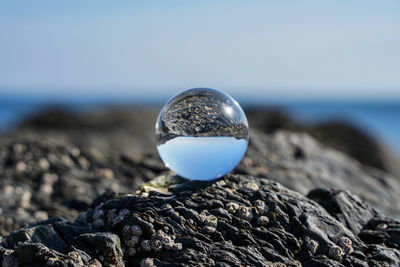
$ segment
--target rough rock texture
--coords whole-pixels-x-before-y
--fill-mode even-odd
[[[73,219],[81,212],[87,209],[94,199],[108,190],[125,193],[134,191],[138,185],[153,178],[159,173],[167,169],[160,162],[144,155],[139,162],[121,154],[105,155],[95,150],[85,152],[72,145],[64,145],[39,140],[35,141],[29,140],[1,140],[0,145],[0,235],[15,229],[22,224],[52,217],[62,216],[69,219]]]
[[[359,233],[367,223],[370,220],[377,215],[377,211],[371,208],[366,205],[356,196],[347,191],[328,189],[315,189],[308,194],[308,197],[319,203],[322,206],[334,217],[343,224],[345,225],[355,233]]]
[[[253,129],[247,154],[235,171],[236,175],[228,175],[217,181],[203,182],[190,182],[171,175],[154,152],[154,119],[151,112],[143,111],[135,115],[130,111],[117,111],[79,115],[50,113],[23,123],[17,130],[2,135],[0,142],[0,261],[2,266],[199,266],[389,266],[398,266],[400,261],[400,223],[396,218],[400,218],[400,185],[398,179],[380,170],[362,165],[357,161],[320,143],[308,134],[275,129],[266,133]]]
[[[391,215],[400,218],[400,188],[399,184],[400,176],[393,176],[376,169],[365,167],[349,157],[329,148],[326,143],[338,148],[356,157],[362,163],[384,168],[396,162],[395,157],[391,156],[389,161],[386,156],[382,156],[382,151],[376,141],[349,124],[342,123],[340,127],[328,127],[328,124],[310,126],[300,124],[281,112],[262,109],[251,109],[246,111],[251,129],[251,134],[249,150],[237,173],[249,174],[255,176],[264,176],[277,181],[292,189],[305,194],[314,189],[332,187],[338,189],[351,190],[373,206],[384,210]],[[158,108],[121,108],[117,109],[105,109],[95,112],[80,114],[69,113],[58,110],[52,110],[23,122],[20,127],[4,135],[14,140],[18,138],[36,140],[50,140],[68,146],[73,144],[83,150],[90,151],[95,150],[106,155],[120,153],[140,163],[144,153],[150,154],[153,161],[160,165],[155,148],[154,123],[157,117]],[[298,131],[307,132],[323,140],[322,144],[307,134]],[[362,157],[355,153],[357,146],[363,151]],[[278,129],[289,129],[292,131],[282,131]],[[393,169],[393,173],[398,173]]]
[[[352,230],[327,212],[334,212],[338,218],[347,216],[339,210],[326,210],[315,202],[274,182],[242,175],[229,175],[218,181],[206,182],[183,182],[178,178],[161,176],[135,195],[128,195],[106,201],[83,214],[74,223],[59,218],[42,222],[19,230],[6,237],[0,248],[0,259],[4,266],[12,266],[17,263],[21,266],[82,266],[91,264],[95,266],[134,266],[138,265],[145,266],[290,266],[396,266],[400,261],[400,222],[374,214],[370,217],[370,207],[361,204],[356,209],[366,215],[355,218],[354,222],[361,226],[362,232]],[[353,209],[352,203],[339,198],[334,200],[345,210]],[[156,188],[156,184],[160,185],[173,184],[168,187]],[[324,201],[330,201],[327,195]],[[354,197],[346,192],[347,197]]]
[[[0,198],[2,202],[0,216],[0,234],[5,234],[23,224],[50,217],[61,216],[72,219],[89,206],[93,199],[108,190],[124,193],[134,192],[141,183],[149,180],[167,170],[155,154],[134,158],[116,153],[104,154],[94,149],[86,150],[62,143],[58,144],[54,142],[25,140],[15,141],[6,139],[1,141],[0,152]],[[256,177],[266,177],[279,182],[291,189],[306,194],[314,188],[333,188],[345,190],[350,189],[368,203],[389,215],[400,218],[400,181],[381,171],[363,166],[341,153],[325,147],[306,134],[280,131],[267,135],[253,130],[248,151],[245,158],[235,171],[236,173],[249,174]]]
[[[396,217],[400,217],[400,179],[377,169],[365,166],[342,153],[325,146],[307,134],[284,131],[279,131],[266,135],[253,129],[250,139],[249,148],[245,157],[236,169],[237,173],[247,174],[258,177],[266,177],[279,182],[291,189],[306,194],[311,190],[317,188],[333,188],[352,191],[374,207]]]

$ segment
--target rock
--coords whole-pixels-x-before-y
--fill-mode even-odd
[[[101,260],[102,264],[106,266],[114,266],[121,267],[125,266],[122,259],[122,253],[120,240],[118,236],[114,234],[110,233],[93,233],[91,234],[82,234],[77,237],[74,241],[74,245],[78,248],[85,252],[93,258],[97,258]]]
[[[357,195],[364,201],[383,213],[400,218],[400,179],[377,169],[365,166],[343,154],[322,144],[307,134],[284,131],[279,130],[267,135],[253,129],[251,133],[249,147],[246,155],[236,169],[236,173],[252,175],[258,177],[265,177],[278,182],[293,190],[306,194],[317,188],[330,188],[343,191],[350,190]]]
[[[291,116],[283,110],[262,107],[254,108],[255,107],[245,110],[251,127],[259,130],[267,134],[271,134],[279,130],[286,130],[294,132],[303,132],[308,134],[317,140],[329,146],[350,156],[365,165],[373,167],[390,172],[397,177],[400,177],[399,160],[391,151],[373,137],[366,132],[362,130],[353,123],[345,119],[340,120],[336,119],[318,123],[308,123],[297,121]]]
[[[366,230],[364,230],[359,233],[359,238],[365,242],[365,243],[372,244],[383,244],[388,238],[389,240],[389,236],[387,233],[380,231]]]
[[[367,243],[372,244],[384,244],[390,248],[400,249],[400,221],[398,220],[381,216],[377,216],[372,219],[365,225],[363,229],[359,234],[360,239]]]
[[[217,181],[195,182],[171,175],[154,152],[153,119],[146,110],[135,116],[128,110],[78,115],[70,114],[58,122],[57,117],[63,114],[51,113],[23,123],[18,129],[2,135],[0,141],[0,261],[3,266],[53,266],[174,266],[179,265],[262,266],[395,266],[400,260],[400,222],[400,184],[398,179],[380,170],[362,165],[357,161],[317,141],[308,134],[291,131],[281,131],[280,128],[298,127],[290,120],[276,119],[271,130],[258,131],[253,127],[248,151],[242,162],[234,171],[235,175],[228,175]]]
[[[117,151],[132,157],[139,157],[144,153],[155,153],[154,124],[161,107],[140,107],[98,108],[89,112],[77,114],[69,112],[59,107],[53,107],[23,121],[16,129],[5,134],[14,138],[49,139],[53,141],[63,140],[86,149],[94,148],[99,151],[106,154],[112,151]],[[282,130],[307,133],[321,142],[356,159],[363,164],[390,172],[396,176],[400,176],[399,160],[386,148],[382,144],[350,122],[341,120],[331,121],[313,124],[297,121],[283,109],[260,107],[248,107],[245,111],[251,128],[269,134]]]
[[[359,162],[398,174],[392,167],[400,166],[393,155],[387,152],[382,153],[378,142],[349,123],[341,122],[332,122],[314,125],[299,123],[281,111],[262,108],[246,110],[251,130],[250,146],[245,158],[235,173],[266,177],[277,181],[292,189],[305,194],[316,188],[332,188],[346,190],[351,190],[372,206],[388,214],[399,217],[400,207],[398,194],[400,179],[379,170],[364,166],[344,155],[325,146],[330,146],[356,158]],[[154,124],[159,108],[122,108],[105,108],[79,114],[71,113],[58,109],[48,111],[26,120],[16,129],[2,135],[6,139],[50,140],[60,145],[70,147],[70,154],[75,157],[82,171],[88,170],[90,163],[85,156],[79,156],[80,150],[87,151],[98,161],[104,162],[106,155],[114,155],[116,152],[127,156],[128,160],[140,164],[145,176],[155,177],[153,172],[159,173],[166,170],[156,154],[154,132]],[[104,165],[97,167],[99,177],[111,177],[117,166],[108,168]],[[124,191],[115,187],[120,187],[118,173],[115,179],[110,179],[113,183],[112,191]],[[44,180],[42,187],[44,191],[51,190],[51,181]],[[23,154],[27,147],[23,144],[15,148],[16,153]],[[12,221],[5,223],[10,229],[14,229],[20,223]],[[86,201],[71,203],[83,207]],[[46,213],[39,213],[37,217],[45,217]],[[311,137],[317,138],[321,143]]]
[[[377,212],[372,208],[362,202],[358,197],[353,195],[348,191],[337,190],[329,189],[315,189],[310,192],[307,196],[317,202],[327,210],[334,217],[345,225],[355,233],[359,233],[364,226],[374,217],[377,215]]]
[[[0,145],[0,234],[4,235],[10,231],[17,229],[20,225],[53,217],[61,216],[71,219],[77,217],[79,213],[87,209],[95,198],[108,190],[112,190],[126,193],[135,191],[141,183],[149,180],[164,170],[146,167],[146,162],[136,161],[126,156],[116,155],[105,155],[99,152],[95,153],[69,145],[41,140],[14,140],[2,139]],[[88,165],[82,166],[81,161],[83,157]],[[24,164],[24,168],[17,167],[21,162]]]
[[[88,112],[71,112],[61,107],[54,106],[21,122],[18,127],[9,131],[2,135],[14,139],[47,140],[59,143],[61,141],[65,144],[73,144],[77,147],[89,151],[95,149],[104,155],[110,154],[116,152],[127,155],[132,158],[139,159],[146,153],[155,153],[154,125],[160,108],[151,107],[136,107],[132,108],[127,106],[100,108],[100,107],[92,109]]]
[[[290,190],[274,182],[243,175],[228,175],[219,181],[201,182],[183,181],[167,183],[165,176],[164,190],[139,190],[136,195],[128,195],[108,200],[89,210],[86,215],[73,222],[60,219],[26,227],[5,237],[0,252],[2,259],[17,260],[19,264],[43,264],[44,255],[53,264],[70,264],[70,266],[79,266],[78,262],[98,262],[104,265],[122,266],[129,265],[154,266],[211,265],[228,266],[311,266],[340,266],[347,265],[366,266],[370,263],[393,266],[400,261],[399,248],[395,248],[400,225],[395,219],[374,217],[364,224],[358,220],[363,229],[380,229],[387,232],[390,237],[384,243],[372,244],[363,241],[357,237],[357,228],[348,228],[345,221],[341,222],[328,213],[322,206],[300,194]],[[66,245],[50,248],[51,241],[42,235],[40,243],[19,234],[22,231],[29,234],[40,226],[48,230],[40,232],[50,238],[56,231]],[[264,202],[270,209],[263,214],[270,220],[268,224],[260,225],[258,217],[250,218],[239,212],[241,207],[247,207],[257,216],[260,201]],[[347,212],[349,207],[356,209],[363,215],[363,209],[368,210],[368,206],[344,202],[342,208],[334,215],[345,218],[341,212]],[[222,211],[233,204],[237,203],[239,208],[226,213]],[[95,227],[94,222],[101,218],[105,224],[100,227]],[[256,192],[245,184],[255,183],[259,188]],[[214,231],[201,231],[205,226],[214,227]],[[218,213],[224,216],[210,214],[213,209],[220,209]],[[137,236],[137,242],[126,242]],[[351,199],[357,199],[349,193],[345,193]],[[345,246],[351,246],[353,250],[347,250]],[[22,236],[17,242],[15,235]]]

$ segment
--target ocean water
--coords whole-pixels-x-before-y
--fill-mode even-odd
[[[189,179],[198,180],[211,180],[223,176],[234,168],[241,160],[247,148],[247,143],[245,139],[237,139],[233,137],[192,137],[182,136],[177,137],[157,146],[159,154],[166,166],[181,176]]]
[[[28,116],[36,113],[42,111],[43,106],[35,103],[25,102],[0,102],[0,131],[4,131],[13,126]]]

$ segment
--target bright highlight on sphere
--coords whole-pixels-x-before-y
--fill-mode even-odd
[[[241,107],[232,97],[218,90],[205,88],[197,88],[184,91],[169,100],[160,112],[156,124],[157,149],[165,165],[180,176],[195,180],[211,180],[223,176],[233,169],[240,161],[247,149],[248,135],[248,124],[247,119]]]

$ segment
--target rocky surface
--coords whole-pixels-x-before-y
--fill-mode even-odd
[[[59,218],[31,225],[12,233],[1,242],[0,259],[4,266],[96,266],[229,266],[396,266],[400,261],[400,222],[389,218],[382,217],[366,205],[345,200],[355,198],[345,191],[343,198],[335,198],[335,194],[324,192],[314,193],[314,198],[323,202],[323,206],[300,194],[268,180],[241,175],[227,175],[221,180],[209,182],[187,182],[171,177],[161,176],[138,192],[106,200],[82,215],[74,222]],[[350,219],[357,226],[353,229],[346,227],[346,218],[351,210],[360,211],[360,216]],[[329,208],[328,202],[336,202],[342,209]]]
[[[3,139],[0,148],[0,199],[2,203],[0,217],[0,233],[5,234],[23,224],[50,217],[61,216],[72,219],[89,207],[93,199],[108,190],[124,193],[135,191],[140,184],[151,179],[167,170],[155,153],[134,157],[116,152],[106,154],[92,148],[86,149],[63,143],[30,138],[21,140]],[[388,174],[362,165],[341,153],[326,147],[306,134],[281,131],[269,134],[264,134],[253,130],[247,154],[235,171],[235,173],[251,175],[255,177],[265,177],[279,182],[291,189],[307,195],[314,188],[333,188],[345,190],[350,189],[366,202],[389,215],[400,218],[400,181]]]
[[[260,125],[252,129],[248,152],[234,172],[217,181],[203,182],[190,182],[172,175],[163,165],[154,150],[154,124],[153,110],[140,109],[135,117],[131,111],[125,110],[78,115],[60,112],[48,113],[25,122],[18,128],[2,135],[0,141],[0,262],[5,266],[199,266],[398,266],[400,259],[400,183],[398,178],[376,168],[366,166],[318,141],[306,133],[279,129],[294,122],[277,120],[264,130]],[[250,124],[256,121],[250,114]]]
[[[125,193],[134,191],[140,184],[153,178],[159,173],[167,169],[160,162],[150,157],[143,156],[139,161],[120,154],[103,154],[97,150],[84,151],[72,145],[65,145],[43,140],[1,140],[0,146],[0,234],[5,234],[22,224],[52,217],[62,216],[69,219],[73,219],[81,212],[87,209],[94,199],[108,190]]]
[[[399,159],[381,142],[375,138],[369,133],[359,128],[351,121],[345,118],[315,123],[308,123],[296,121],[292,117],[278,109],[268,109],[264,107],[254,108],[255,107],[245,110],[251,127],[259,130],[265,133],[271,134],[279,130],[286,130],[294,132],[302,132],[307,133],[317,140],[328,146],[344,153],[350,156],[365,165],[377,168],[391,173],[397,177],[400,177]]]
[[[352,191],[368,203],[382,211],[398,218],[400,218],[400,179],[380,170],[363,165],[342,153],[332,149],[317,141],[308,134],[285,131],[277,131],[268,135],[252,130],[249,147],[245,157],[236,169],[236,173],[248,174],[257,177],[266,177],[279,182],[293,190],[306,194],[311,190],[318,188],[333,188]]]

